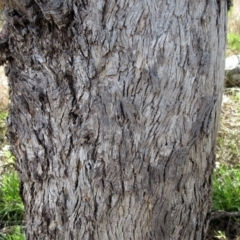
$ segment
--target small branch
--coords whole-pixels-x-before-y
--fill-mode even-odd
[[[240,217],[240,212],[233,212],[219,211],[215,211],[217,212],[212,212],[211,215],[211,220],[225,217]]]
[[[0,221],[0,224],[7,224],[11,226],[16,225],[20,225],[24,226],[26,223],[26,221]]]

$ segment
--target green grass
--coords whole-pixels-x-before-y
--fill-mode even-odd
[[[227,38],[228,48],[229,48],[234,51],[239,52],[240,52],[240,35],[236,33],[228,33]]]
[[[18,176],[16,172],[9,172],[4,175],[2,180],[0,184],[0,221],[2,221],[6,222],[6,225],[11,225],[11,222],[19,222],[21,223],[23,221],[24,209],[22,201],[19,195],[19,180]]]
[[[235,166],[237,167],[232,168],[226,165],[222,165],[215,169],[215,171],[213,177],[213,192],[212,207],[213,211],[223,210],[228,212],[235,211],[240,211],[240,166]]]
[[[4,111],[0,112],[0,121],[5,121],[8,115],[8,111]]]
[[[5,223],[0,227],[4,227],[0,231],[0,240],[25,240],[25,236],[21,227],[24,217],[24,207],[21,199],[19,195],[19,179],[18,175],[11,166],[1,177],[0,182],[0,219],[1,223]],[[9,151],[6,151],[7,161],[13,161],[13,158]]]
[[[26,239],[21,226],[24,218],[24,207],[21,199],[19,195],[19,178],[17,173],[14,168],[14,157],[8,149],[5,135],[6,131],[6,119],[8,115],[8,111],[0,111],[0,145],[1,149],[0,154],[1,165],[0,166],[0,220],[1,224],[0,235],[0,240],[24,240]]]
[[[7,231],[9,232],[7,234],[1,233],[0,234],[0,239],[3,240],[24,240],[26,239],[23,229],[19,226],[14,226],[10,227]]]

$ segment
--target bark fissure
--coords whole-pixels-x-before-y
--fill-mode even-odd
[[[226,4],[209,1],[137,1],[123,1],[102,0],[81,1],[51,0],[46,3],[39,0],[10,0],[5,9],[6,26],[1,34],[0,49],[4,49],[0,55],[0,64],[8,62],[7,73],[10,81],[11,95],[11,106],[9,124],[9,135],[23,185],[23,195],[26,211],[27,233],[28,239],[142,239],[204,239],[205,229],[209,219],[210,178],[214,160],[213,153],[217,129],[216,124],[219,113],[223,83],[218,81],[223,77],[224,44]]]

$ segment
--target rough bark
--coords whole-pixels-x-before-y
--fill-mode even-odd
[[[9,78],[11,91],[11,105],[9,121],[9,134],[23,186],[23,196],[26,210],[27,238],[33,240],[68,239],[121,240],[188,239],[203,240],[210,216],[211,176],[214,163],[214,150],[223,84],[227,1],[212,0],[208,1],[140,0],[91,0],[87,1],[67,0],[8,0],[5,9],[5,29],[9,29],[6,54],[1,57],[2,62],[7,61],[6,72]]]

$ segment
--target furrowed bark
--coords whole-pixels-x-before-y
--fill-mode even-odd
[[[34,0],[10,0],[5,10],[5,21],[9,30],[8,47],[10,53],[7,68],[11,93],[11,105],[9,123],[9,136],[23,185],[23,195],[26,211],[27,238],[32,240],[73,239],[115,240],[189,239],[202,240],[205,236],[210,215],[211,183],[211,176],[214,163],[214,149],[220,108],[224,71],[224,60],[227,1],[180,1],[100,0],[96,1],[54,0],[46,1]]]

